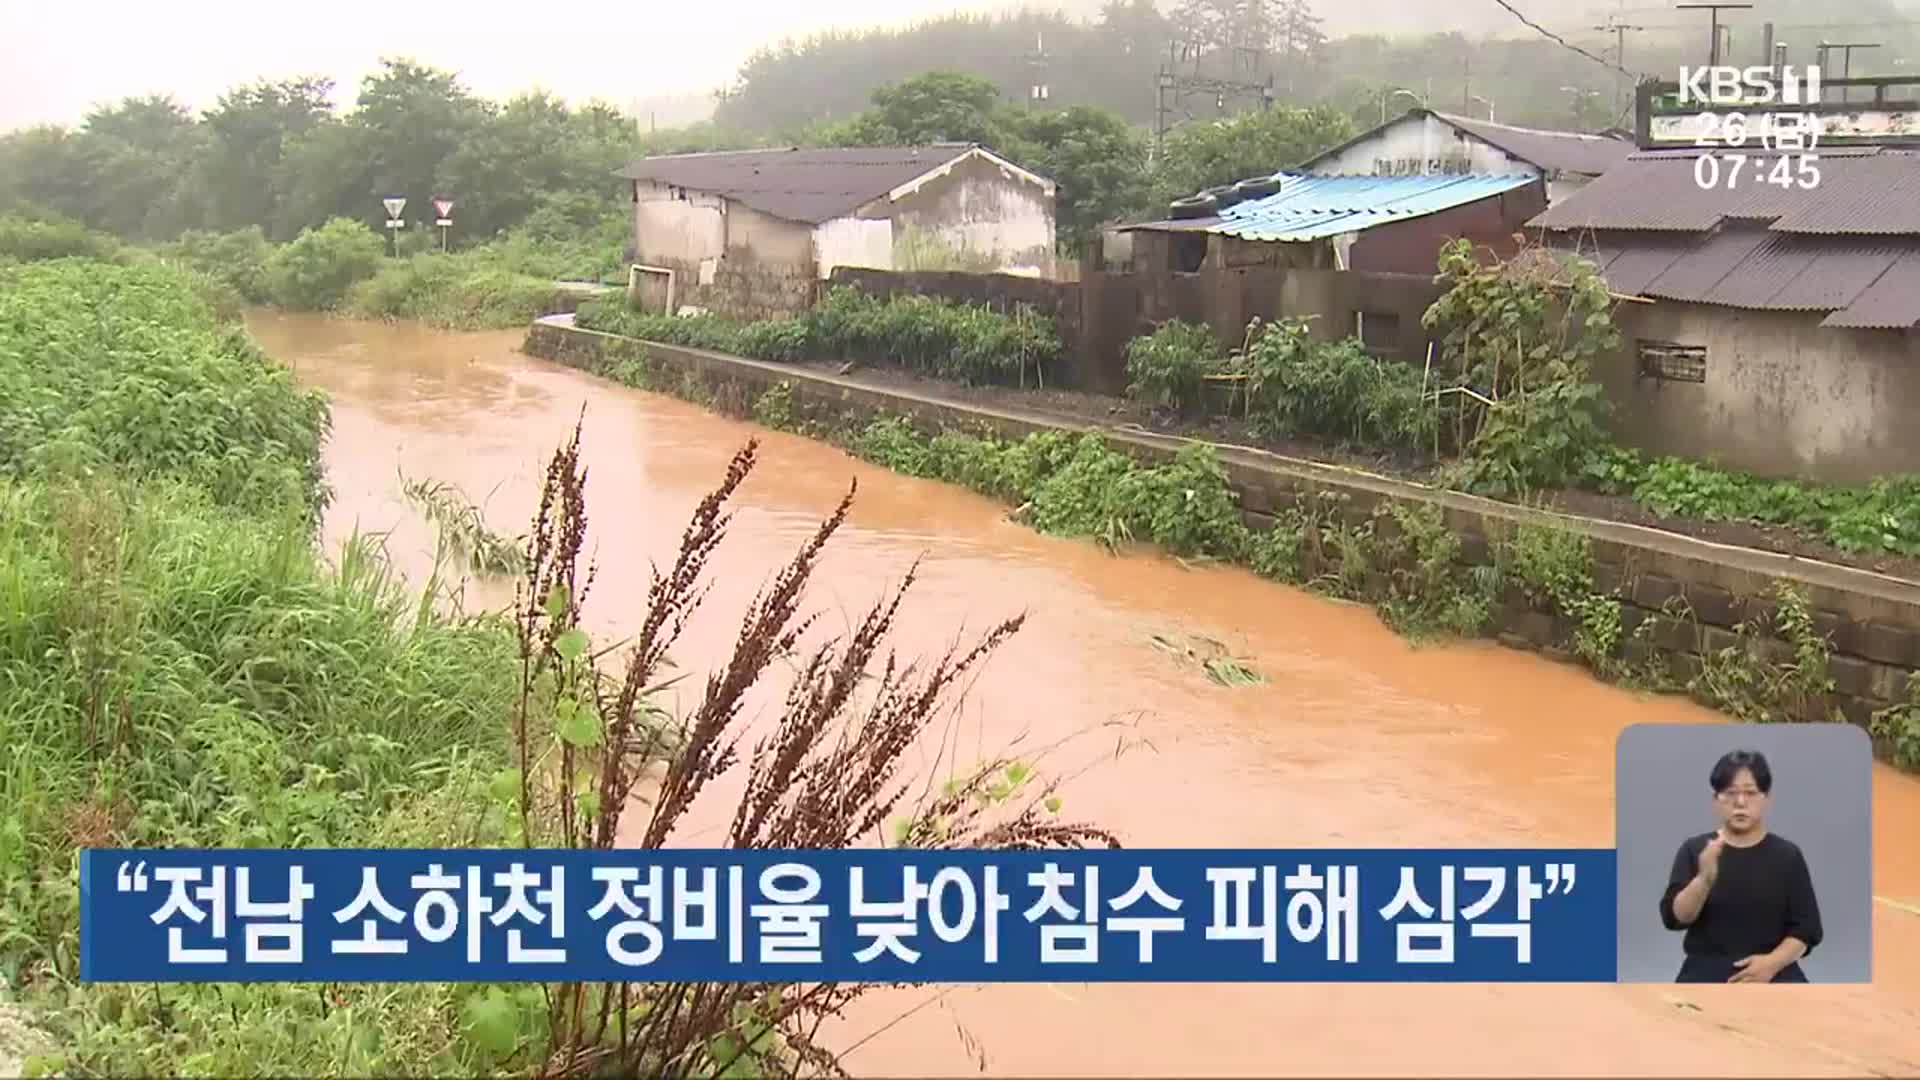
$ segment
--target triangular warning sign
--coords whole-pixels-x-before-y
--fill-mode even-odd
[[[440,198],[434,200],[434,205],[436,209],[438,217],[445,218],[450,216],[455,203],[452,199]]]
[[[407,201],[404,197],[388,197],[383,199],[383,203],[390,217],[399,217]]]

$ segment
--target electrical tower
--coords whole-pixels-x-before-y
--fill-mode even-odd
[[[1263,80],[1259,76],[1266,50],[1258,47],[1234,46],[1214,51],[1227,53],[1230,62],[1227,78],[1204,74],[1202,62],[1209,53],[1202,43],[1189,40],[1170,41],[1168,58],[1156,76],[1156,117],[1153,150],[1154,161],[1162,159],[1166,135],[1180,124],[1197,119],[1191,103],[1211,101],[1217,117],[1227,115],[1231,105],[1252,101],[1261,109],[1270,108],[1275,99],[1273,75],[1269,72]]]

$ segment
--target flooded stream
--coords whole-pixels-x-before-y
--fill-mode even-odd
[[[526,528],[549,452],[567,437],[584,404],[590,538],[601,568],[588,608],[597,633],[631,629],[644,602],[649,558],[670,558],[691,510],[751,434],[762,438],[762,462],[735,500],[739,514],[713,565],[715,589],[675,655],[690,670],[727,653],[745,603],[858,478],[855,510],[816,574],[810,603],[834,626],[856,617],[920,557],[921,576],[903,611],[896,645],[909,655],[935,652],[1016,612],[1029,618],[970,690],[958,724],[979,751],[1055,745],[1042,770],[1066,775],[1066,814],[1111,828],[1131,847],[1611,845],[1613,738],[1633,722],[1713,722],[1718,716],[1676,699],[1650,699],[1603,685],[1578,669],[1484,643],[1413,649],[1368,611],[1262,581],[1237,568],[1190,568],[1154,555],[1111,557],[1090,542],[1045,537],[1006,520],[1004,507],[956,488],[890,474],[825,445],[737,422],[519,355],[520,333],[462,334],[263,313],[249,320],[265,348],[333,397],[328,540],[335,545],[354,529],[387,532],[394,560],[416,579],[431,565],[433,534],[401,497],[401,476],[457,483],[508,534]],[[1874,791],[1876,902],[1873,987],[1173,986],[1055,984],[888,992],[867,997],[832,1036],[855,1075],[970,1075],[982,1067],[994,1075],[1920,1075],[1920,781],[1878,768]],[[1154,633],[1217,638],[1267,678],[1263,686],[1222,688],[1154,647]],[[510,600],[512,586],[468,593],[469,607]]]

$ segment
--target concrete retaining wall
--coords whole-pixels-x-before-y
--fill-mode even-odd
[[[1740,623],[1772,612],[1778,583],[1791,583],[1808,597],[1817,628],[1830,642],[1834,693],[1819,709],[1837,708],[1855,723],[1865,724],[1873,711],[1906,699],[1907,678],[1920,668],[1920,584],[1860,570],[1745,548],[1735,548],[1635,525],[1548,513],[1354,470],[1245,448],[1216,449],[1251,527],[1271,527],[1276,515],[1319,492],[1345,496],[1343,514],[1355,522],[1373,519],[1376,509],[1396,501],[1436,506],[1462,543],[1465,562],[1489,562],[1492,542],[1521,525],[1549,525],[1589,537],[1596,589],[1620,599],[1623,640],[1650,621],[1643,640],[1627,642],[1625,661],[1662,660],[1682,680],[1699,671],[1703,656],[1734,644]],[[859,423],[878,415],[905,417],[925,431],[987,429],[1013,439],[1044,430],[1099,430],[1113,446],[1148,464],[1170,459],[1188,440],[1128,430],[1097,428],[1065,418],[962,404],[773,363],[627,339],[572,327],[563,320],[544,320],[530,330],[524,351],[594,373],[620,359],[639,358],[703,385],[717,407],[744,416],[763,392],[787,383],[794,414],[830,424]],[[1507,645],[1569,657],[1573,627],[1565,617],[1511,589],[1493,615],[1492,632]]]

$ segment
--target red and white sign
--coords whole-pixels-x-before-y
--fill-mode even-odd
[[[450,217],[454,204],[454,200],[445,198],[435,198],[434,203],[438,218],[446,218]]]

